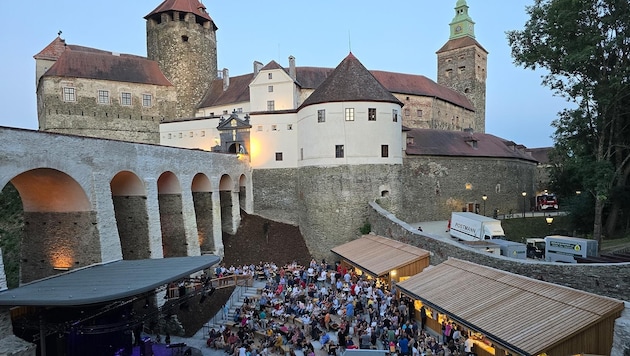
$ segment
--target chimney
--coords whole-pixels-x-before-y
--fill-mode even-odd
[[[229,70],[226,68],[225,67],[222,71],[223,83],[223,91],[226,91],[228,88],[230,83],[229,76]]]
[[[255,77],[259,72],[262,69],[263,65],[262,63],[258,61],[254,61],[253,64],[253,73]]]
[[[296,79],[296,74],[295,57],[293,56],[289,56],[289,74],[291,78],[295,81]]]

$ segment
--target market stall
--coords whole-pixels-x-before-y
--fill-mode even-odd
[[[425,307],[427,318],[426,326],[441,334],[441,325],[447,321],[458,327],[463,336],[470,334],[474,344],[473,351],[478,355],[568,355],[582,353],[609,355],[612,345],[614,323],[624,309],[625,304],[621,301],[518,275],[454,258],[450,258],[441,264],[426,270],[398,284],[400,292],[414,299],[416,308]]]
[[[423,249],[391,239],[380,236],[372,235],[364,235],[360,238],[336,247],[330,250],[339,257],[342,265],[346,268],[352,268],[360,275],[364,274],[371,278],[380,279],[388,286],[390,286],[391,281],[398,282],[410,277],[420,272],[429,265],[430,253]]]

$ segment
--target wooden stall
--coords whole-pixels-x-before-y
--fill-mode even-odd
[[[414,299],[416,308],[424,306],[427,311],[427,326],[441,335],[441,322],[449,321],[458,326],[463,335],[471,334],[475,345],[473,350],[478,356],[493,355],[568,355],[583,353],[609,355],[612,347],[614,323],[626,306],[621,301],[518,275],[454,258],[450,258],[441,264],[426,270],[398,284],[400,292]]]
[[[364,235],[360,238],[336,247],[330,250],[340,258],[342,265],[353,268],[360,274],[364,273],[373,278],[382,279],[389,286],[392,281],[399,282],[408,278],[422,271],[429,265],[430,259],[430,253],[423,249],[391,239],[375,235]]]

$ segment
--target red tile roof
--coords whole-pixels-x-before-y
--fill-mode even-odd
[[[176,11],[195,14],[195,15],[212,22],[215,30],[217,29],[216,25],[207,12],[205,7],[202,3],[197,0],[165,0],[155,9],[143,18],[147,19],[155,15],[160,14],[165,12]]]
[[[383,86],[392,93],[435,97],[466,109],[474,111],[474,107],[470,100],[463,95],[449,88],[439,84],[424,76],[418,75],[372,70],[370,71]],[[230,88],[223,94],[223,79],[217,79],[199,107],[204,107],[228,104],[232,102],[230,98],[239,98],[239,101],[249,101],[249,84],[253,78],[253,72],[239,77],[230,77]],[[317,89],[333,71],[335,68],[313,67],[296,67],[296,82],[302,89]],[[249,78],[249,82],[234,83],[235,78],[245,78]],[[271,62],[264,67],[268,69],[276,69],[267,66],[272,66]],[[287,73],[289,69],[283,68]]]
[[[384,102],[396,103],[402,105],[400,101],[371,74],[351,52],[335,69],[317,89],[302,103],[301,107],[322,103],[330,102],[353,101]]]
[[[66,42],[58,36],[42,50],[33,57],[36,59],[53,60],[57,60],[61,55],[67,48]]]
[[[489,134],[477,133],[473,133],[462,131],[454,131],[423,129],[412,129],[407,132],[407,137],[413,137],[413,144],[408,144],[406,148],[407,155],[414,156],[426,155],[433,156],[441,156],[511,158],[537,162],[535,158],[523,149],[511,142]]]
[[[474,38],[466,36],[463,37],[449,40],[435,53],[445,52],[450,50],[462,48],[470,46],[477,46],[482,49],[486,53],[488,53]]]
[[[250,99],[249,85],[252,81],[254,77],[253,73],[229,78],[230,84],[226,91],[223,91],[223,79],[214,80],[205,96],[202,100],[198,107],[201,108],[215,106],[226,105],[239,102],[248,102]]]
[[[170,86],[172,85],[160,70],[157,62],[138,56],[123,54],[115,55],[110,52],[95,50],[83,47],[77,47],[89,50],[75,50],[70,48],[66,49],[58,59],[43,76],[50,76],[82,78],[115,81]]]

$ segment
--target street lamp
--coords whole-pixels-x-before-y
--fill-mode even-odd
[[[551,226],[553,222],[554,218],[550,216],[546,216],[548,217],[545,217],[545,220],[547,224],[549,226],[549,230],[551,233]]]
[[[483,201],[483,216],[486,216],[486,200],[488,200],[488,196],[484,194],[484,195],[481,196],[481,198]]]
[[[521,193],[523,197],[523,214],[522,216],[524,219],[525,215],[526,199],[525,200],[527,193],[528,192],[524,191]]]

